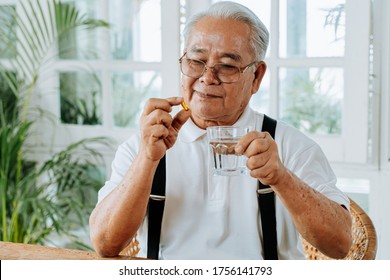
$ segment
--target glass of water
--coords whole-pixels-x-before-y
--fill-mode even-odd
[[[247,158],[243,155],[237,155],[234,150],[236,145],[241,137],[248,133],[252,129],[249,127],[220,126],[207,127],[207,133],[210,155],[209,157],[212,170],[214,175],[230,176],[243,174],[247,174],[248,172],[246,165]]]

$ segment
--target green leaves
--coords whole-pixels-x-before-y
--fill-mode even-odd
[[[100,168],[104,165],[99,150],[102,145],[111,145],[106,138],[85,139],[70,145],[65,149],[51,155],[51,159],[34,162],[26,156],[29,148],[26,141],[31,135],[35,120],[30,117],[30,100],[43,69],[58,58],[58,43],[64,34],[80,29],[91,29],[109,26],[103,21],[90,19],[83,15],[73,6],[54,0],[19,0],[16,7],[0,7],[0,58],[7,59],[6,63],[0,62],[0,240],[27,243],[44,243],[51,233],[55,232],[60,235],[69,233],[73,228],[85,225],[95,202],[96,192],[103,182]],[[63,44],[61,50],[71,49]]]
[[[90,19],[83,15],[74,7],[69,4],[59,2],[55,0],[39,1],[35,0],[27,0],[23,1],[19,1],[20,8],[18,13],[7,14],[8,18],[0,21],[0,37],[4,46],[17,46],[13,48],[16,52],[15,59],[11,61],[13,68],[18,69],[18,75],[24,79],[24,88],[27,88],[36,82],[40,69],[53,58],[53,53],[57,54],[56,47],[59,39],[71,30],[84,29],[93,29],[101,27],[109,27],[108,23],[101,20]],[[61,46],[61,49],[66,50],[67,46]],[[61,40],[61,45],[65,42]]]
[[[1,217],[0,240],[27,243],[43,243],[53,231],[59,234],[68,234],[74,227],[85,225],[92,209],[96,202],[95,199],[97,190],[101,187],[103,180],[99,168],[99,164],[103,165],[102,155],[98,152],[99,147],[111,144],[106,138],[97,138],[85,139],[69,145],[66,149],[54,154],[51,158],[39,166],[34,163],[23,160],[19,177],[15,168],[18,164],[17,159],[19,152],[23,151],[24,141],[29,135],[32,122],[24,122],[16,121],[12,123],[6,123],[4,113],[0,108],[0,205]]]
[[[289,81],[284,87],[285,94],[283,97],[283,104],[286,104],[282,112],[282,120],[307,133],[316,134],[336,135],[341,133],[341,99],[331,95],[336,91],[332,89],[333,85],[331,82],[328,87],[324,87],[328,84],[324,81],[326,76],[321,70],[313,77],[309,77],[307,69],[299,69],[289,73],[291,77]]]

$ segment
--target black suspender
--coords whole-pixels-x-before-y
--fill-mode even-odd
[[[276,217],[275,212],[275,197],[274,193],[270,187],[266,185],[264,185],[259,181],[258,199],[260,215],[261,215],[261,221],[263,237],[264,260],[278,260],[277,247]],[[264,119],[262,127],[262,131],[267,131],[274,139],[275,135],[276,125],[276,121],[264,115]]]
[[[158,259],[160,238],[161,234],[161,227],[165,201],[166,170],[165,155],[160,161],[153,180],[152,187],[148,209],[148,234],[147,257],[153,259]],[[275,205],[275,198],[272,189],[268,186],[264,185],[259,181],[258,195],[259,209],[261,220],[263,236],[263,241],[264,259],[269,260],[278,260],[277,247],[276,228]],[[262,131],[267,131],[274,138],[276,127],[276,121],[268,116],[264,115],[264,119],[262,127]]]
[[[151,259],[158,259],[161,230],[162,221],[165,203],[166,177],[166,173],[165,154],[159,163],[153,180],[151,194],[149,203],[148,208],[148,236],[147,253],[147,257]]]

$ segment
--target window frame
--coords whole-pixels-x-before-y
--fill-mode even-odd
[[[367,148],[368,144],[368,101],[369,44],[370,24],[370,0],[346,0],[346,47],[345,56],[340,58],[282,58],[278,56],[279,24],[279,1],[271,1],[271,21],[270,25],[271,41],[270,53],[266,60],[270,77],[270,115],[278,116],[279,97],[278,96],[279,88],[278,72],[281,67],[322,67],[335,66],[344,68],[344,89],[342,134],[338,136],[332,135],[328,136],[310,135],[323,149],[331,162],[357,163],[363,164],[368,162]],[[161,62],[152,63],[146,62],[120,61],[109,61],[109,45],[107,44],[102,48],[104,53],[102,60],[87,61],[88,66],[101,73],[103,101],[103,124],[95,126],[85,126],[56,123],[57,136],[54,143],[54,147],[61,148],[67,143],[79,140],[85,137],[92,137],[104,135],[110,135],[119,143],[125,141],[129,135],[137,130],[137,128],[115,128],[113,124],[110,90],[110,71],[123,69],[127,71],[148,70],[160,71],[162,80],[162,89],[161,96],[166,97],[174,95],[180,95],[180,72],[177,60],[180,55],[180,0],[161,0],[162,56]],[[76,69],[85,65],[85,61],[71,60],[58,60],[52,68],[54,73]],[[186,0],[186,17],[209,7],[211,0],[190,1]],[[55,115],[59,117],[59,98],[54,94],[39,100],[42,107],[47,108]],[[108,20],[108,0],[98,0],[101,8],[98,12],[101,19]],[[99,30],[104,41],[109,42],[109,35],[108,30]],[[39,85],[58,87],[54,81],[41,81]],[[15,0],[1,0],[1,4],[7,3],[16,4]],[[53,144],[44,139],[40,141],[42,145]],[[386,145],[390,151],[390,149],[390,143]]]
[[[346,54],[346,59],[327,61],[332,65],[346,65],[351,72],[345,77],[349,80],[345,97],[351,103],[342,127],[352,124],[345,136],[337,138],[333,137],[314,138],[323,148],[328,157],[332,161],[332,167],[337,177],[346,178],[367,179],[370,185],[369,192],[369,213],[379,234],[378,259],[389,259],[389,253],[386,249],[390,243],[390,227],[386,216],[390,207],[387,201],[390,194],[389,182],[390,176],[390,20],[390,0],[372,0],[374,16],[372,20],[374,27],[374,51],[373,70],[374,84],[372,102],[372,130],[368,133],[368,89],[364,88],[368,81],[368,56],[366,44],[353,51],[362,54],[364,68],[357,71],[353,53]],[[54,124],[43,123],[38,134],[32,134],[28,141],[28,145],[33,148],[28,155],[31,159],[44,161],[50,157],[49,152],[56,152],[72,142],[86,137],[107,136],[115,140],[118,145],[138,129],[116,128],[112,127],[112,115],[109,92],[110,78],[108,74],[102,76],[104,112],[102,126],[65,125],[58,122]],[[180,22],[179,16],[180,0],[162,0],[162,63],[110,62],[122,70],[135,70],[154,69],[162,71],[162,96],[167,97],[180,90],[180,73],[177,61],[180,55],[180,42],[179,38]],[[272,5],[271,16],[271,42],[273,51],[267,61],[271,76],[271,92],[278,92],[278,67],[289,65],[294,66],[310,62],[303,59],[280,60],[277,56],[278,36],[278,1],[270,0]],[[347,12],[355,14],[352,18],[347,20],[347,29],[352,26],[357,34],[348,35],[346,48],[355,47],[359,37],[369,33],[370,0],[346,0]],[[51,111],[59,116],[59,107],[58,94],[53,93],[44,97],[37,97],[34,102]],[[208,8],[211,0],[187,0],[186,16],[202,10]],[[69,70],[82,66],[85,62],[75,61],[58,61],[51,71]],[[110,166],[116,146],[101,150],[106,160],[106,173],[110,175]],[[106,61],[87,61],[93,69],[109,69],[103,73],[108,73],[114,66]],[[270,94],[271,102],[270,111],[272,115],[277,116],[278,108],[278,94]],[[366,150],[369,133],[373,143],[372,159],[368,162]],[[53,88],[58,85],[52,79],[38,82],[37,87],[46,87]],[[310,64],[327,66],[327,62],[322,59],[312,58]],[[103,12],[102,19],[108,18],[104,11],[107,11],[106,0],[99,0]],[[18,0],[0,0],[0,5],[16,5]],[[355,105],[354,88],[358,88],[358,105]],[[8,69],[13,70],[8,59],[2,59]],[[108,32],[103,30],[101,35],[108,41]],[[339,154],[340,160],[334,161],[332,154]],[[363,11],[364,22],[358,12]],[[359,125],[363,125],[364,129],[359,131]],[[363,112],[353,109],[361,107]],[[56,138],[53,144],[53,132]],[[357,87],[362,83],[364,87]],[[364,30],[359,29],[364,25]],[[355,70],[359,75],[355,76]],[[359,142],[353,143],[359,138]]]
[[[370,0],[346,0],[345,4],[346,14],[346,26],[345,53],[343,57],[279,57],[279,15],[280,1],[271,1],[270,44],[269,53],[265,60],[268,67],[270,78],[270,95],[269,114],[275,117],[279,117],[279,69],[285,67],[341,67],[344,71],[344,91],[342,113],[343,117],[342,122],[342,129],[341,135],[321,135],[307,134],[312,138],[321,146],[330,161],[335,162],[356,163],[365,164],[368,160],[368,112],[368,89],[370,29]],[[208,7],[211,1],[202,0],[202,8]],[[189,8],[193,8],[193,4]]]
[[[159,71],[162,80],[161,97],[180,95],[180,71],[178,61],[180,54],[180,0],[161,0],[161,62],[147,62],[127,60],[114,60],[110,58],[110,40],[109,29],[98,29],[99,46],[102,52],[100,58],[95,60],[58,59],[45,69],[45,73],[50,73],[49,77],[42,73],[36,84],[36,90],[31,99],[32,104],[46,110],[50,114],[57,118],[49,120],[43,119],[37,122],[38,133],[34,133],[27,141],[31,148],[31,156],[39,160],[48,157],[50,153],[60,151],[73,142],[92,137],[109,137],[113,142],[113,147],[104,147],[101,151],[105,159],[106,167],[106,174],[110,174],[110,164],[113,158],[116,146],[128,139],[130,135],[138,131],[138,127],[125,128],[115,127],[112,112],[111,73],[115,71],[129,72],[136,71]],[[101,78],[102,92],[102,125],[87,125],[67,124],[61,123],[59,81],[60,72],[66,72],[79,71],[85,69],[99,73]],[[97,17],[105,21],[109,20],[108,10],[109,6],[108,0],[95,0],[98,6]],[[0,0],[0,5],[15,5],[17,12],[20,7],[17,0]],[[54,89],[48,93],[40,94],[41,89]],[[2,59],[8,65],[10,60]],[[54,50],[52,55],[56,56]]]

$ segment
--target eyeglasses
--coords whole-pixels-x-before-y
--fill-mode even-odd
[[[220,82],[225,83],[232,83],[237,82],[240,78],[241,73],[244,73],[250,67],[256,63],[255,61],[242,68],[233,65],[222,63],[217,63],[211,67],[207,66],[205,62],[198,60],[186,58],[186,54],[188,53],[184,53],[182,57],[179,60],[181,72],[186,76],[193,78],[199,78],[208,70],[206,69],[211,69],[215,76]]]

